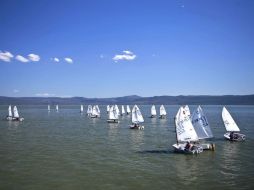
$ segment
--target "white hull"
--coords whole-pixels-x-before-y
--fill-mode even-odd
[[[135,124],[131,125],[130,126],[129,125],[130,129],[134,129],[143,130],[144,128],[144,126],[138,125],[133,125]]]
[[[113,120],[115,119],[108,119],[107,122],[110,123],[119,123],[119,120],[117,119]]]
[[[194,146],[190,149],[185,149],[186,143],[177,143],[179,144],[174,144],[173,147],[174,147],[174,151],[177,153],[190,154],[198,154],[202,152],[203,152],[203,150],[202,146],[196,145],[192,145]]]
[[[101,116],[95,115],[90,115],[90,118],[99,118]]]
[[[14,118],[13,116],[12,121],[24,121],[24,118],[20,117],[18,118]]]
[[[213,143],[201,143],[203,144],[199,144],[203,149],[204,150],[208,150],[215,151],[215,144]]]
[[[245,140],[245,136],[246,135],[242,134],[235,132],[233,136],[233,139],[230,138],[230,132],[226,133],[225,132],[224,136],[227,140],[234,141],[244,141]]]

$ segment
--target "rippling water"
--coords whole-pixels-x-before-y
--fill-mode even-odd
[[[18,106],[21,115],[25,117],[25,121],[21,123],[16,122],[0,121],[0,189],[18,189],[35,190],[59,189],[63,190],[78,189],[194,189],[254,189],[253,179],[254,173],[254,106],[226,106],[247,138],[245,142],[232,143],[224,140],[223,135],[225,131],[221,117],[222,106],[203,106],[215,137],[216,152],[207,151],[197,156],[176,154],[172,152],[172,146],[175,142],[175,138],[173,118],[179,106],[165,106],[168,114],[167,119],[150,118],[150,106],[139,106],[145,119],[145,131],[129,130],[128,126],[131,122],[130,116],[123,116],[118,124],[107,124],[106,106],[100,106],[102,117],[98,119],[91,119],[79,113],[79,106],[60,106],[57,114],[53,109],[49,114],[46,106]],[[0,106],[0,115],[3,119],[7,113],[8,106]],[[192,111],[197,106],[189,106]],[[158,112],[159,106],[156,106]]]

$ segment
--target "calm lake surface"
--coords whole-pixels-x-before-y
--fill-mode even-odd
[[[143,189],[147,190],[162,189],[254,189],[254,106],[226,106],[242,131],[246,136],[246,142],[227,142],[223,137],[225,130],[221,117],[222,106],[202,106],[207,117],[215,137],[213,141],[216,145],[215,152],[207,151],[197,155],[174,154],[172,146],[175,142],[174,124],[173,119],[179,106],[165,105],[168,114],[165,120],[149,118],[151,106],[139,106],[145,120],[143,131],[131,130],[127,127],[131,122],[131,116],[123,116],[118,124],[107,124],[106,106],[100,106],[101,112],[101,119],[91,119],[79,113],[80,105],[64,106],[59,105],[59,113],[52,110],[48,113],[47,106],[18,106],[20,115],[26,118],[24,122],[16,122],[0,121],[0,189],[37,190],[59,189],[64,190],[87,189],[121,189]],[[8,106],[0,106],[0,117],[6,118]],[[192,112],[197,106],[190,106]],[[156,105],[157,113],[160,107]]]

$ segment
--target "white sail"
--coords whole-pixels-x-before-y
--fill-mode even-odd
[[[120,111],[117,105],[115,105],[115,108],[118,115],[120,115]]]
[[[9,105],[8,112],[8,117],[12,117],[12,114],[11,105]]]
[[[232,117],[228,111],[224,106],[222,112],[222,117],[225,127],[227,131],[240,131],[239,127],[237,125]]]
[[[127,113],[130,113],[131,111],[129,106],[128,104],[126,109]]]
[[[155,105],[152,105],[151,110],[151,114],[152,116],[156,116],[157,112],[156,114],[156,110]]]
[[[179,142],[194,141],[198,141],[198,137],[196,132],[191,122],[190,118],[186,113],[184,108],[182,107],[180,107],[176,115],[175,120],[176,131],[177,137],[177,141]]]
[[[16,106],[15,105],[13,109],[14,117],[15,118],[19,118],[19,115],[18,110]]]
[[[58,111],[58,105],[56,105],[56,111]]]
[[[112,120],[117,120],[119,116],[116,111],[116,107],[114,105],[110,107],[109,112],[109,119]]]
[[[185,111],[187,116],[191,117],[191,115],[190,110],[188,105],[186,105],[183,107]]]
[[[83,105],[81,105],[80,110],[80,112],[83,112]]]
[[[88,115],[92,114],[92,111],[93,109],[91,105],[88,105],[87,113]]]
[[[139,123],[144,122],[143,116],[142,115],[137,105],[135,105],[132,110],[132,123]]]
[[[160,116],[166,115],[166,111],[164,106],[162,104],[160,107]]]
[[[125,114],[125,110],[123,104],[122,107],[122,114]]]
[[[100,110],[98,105],[94,106],[96,107],[96,111],[98,116],[100,116]]]
[[[197,109],[197,110],[193,112],[192,116],[191,117],[192,123],[197,134],[199,139],[201,139],[212,138],[213,136],[212,132],[207,119],[201,107],[199,105]],[[188,114],[187,112],[186,114]]]
[[[107,112],[111,111],[110,110],[110,106],[108,104],[107,106]]]
[[[50,111],[50,105],[48,105],[48,111]]]

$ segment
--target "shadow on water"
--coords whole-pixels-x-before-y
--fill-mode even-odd
[[[137,153],[142,154],[175,154],[173,150],[167,150],[169,149],[165,150],[149,150],[137,151]]]

